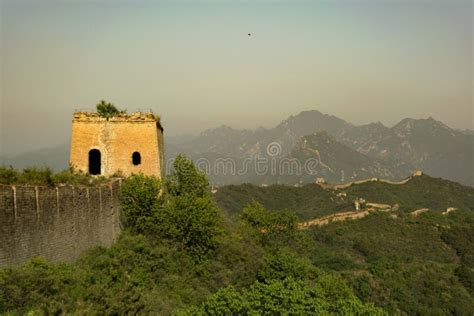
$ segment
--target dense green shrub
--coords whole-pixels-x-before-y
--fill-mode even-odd
[[[55,265],[48,263],[43,258],[37,258],[32,260],[19,269],[11,269],[11,268],[0,270],[0,314],[4,314],[8,311],[14,311],[20,314],[25,314],[30,310],[42,311],[44,313],[56,313],[67,308],[67,306],[73,304],[75,300],[74,291],[81,291],[80,286],[77,281],[81,277],[80,273],[74,273],[70,266],[66,265]]]
[[[268,283],[272,280],[283,280],[290,277],[296,280],[309,280],[313,279],[318,275],[319,271],[311,264],[310,260],[286,248],[280,248],[270,255],[265,256],[262,269],[257,273],[257,281]]]
[[[223,289],[214,294],[205,302],[201,306],[177,313],[179,315],[294,315],[315,315],[322,314],[345,315],[385,315],[382,310],[371,305],[360,302],[343,283],[335,278],[323,279],[312,286],[305,282],[290,278],[282,280],[273,280],[267,283],[256,282],[250,288],[238,291],[231,287]]]
[[[198,261],[206,258],[213,252],[217,245],[217,238],[221,231],[220,226],[221,218],[217,207],[208,190],[208,182],[204,173],[198,170],[190,160],[182,155],[178,156],[173,165],[173,171],[169,177],[165,180],[165,198],[166,202],[162,205],[155,206],[158,217],[158,226],[161,234],[166,237],[181,242],[195,257]]]
[[[76,171],[73,167],[68,169],[54,174],[51,169],[46,167],[41,168],[35,167],[29,167],[22,170],[17,170],[11,167],[0,167],[0,184],[15,185],[39,185],[52,186],[64,184],[75,185],[97,185],[108,181],[108,177],[98,176],[92,176],[88,174]]]
[[[217,237],[221,231],[219,224],[220,220],[218,210],[213,201],[208,197],[178,196],[167,196],[166,204],[157,210],[158,218],[158,223],[157,227],[163,237],[178,241],[184,245],[195,257],[198,261],[207,258],[213,252],[217,245]]]
[[[4,167],[0,167],[0,183],[7,184],[19,184],[42,185],[54,185],[53,177],[53,173],[51,169],[46,167],[42,168],[30,167],[26,168],[21,171],[16,170],[11,167],[8,168]]]
[[[138,233],[150,233],[150,231],[154,230],[157,224],[156,206],[164,204],[161,198],[160,200],[161,182],[158,178],[151,176],[146,176],[142,174],[134,174],[124,181],[121,188],[121,193],[122,215],[124,226]]]
[[[276,211],[271,211],[266,209],[259,202],[253,201],[243,209],[242,216],[243,222],[256,229],[259,231],[263,242],[268,243],[286,242],[298,234],[297,224],[298,222],[298,218],[296,214],[288,210]]]
[[[474,294],[474,268],[470,267],[465,264],[461,264],[460,266],[456,268],[455,273],[461,283],[470,291],[473,296]]]
[[[196,169],[193,163],[183,156],[179,156],[174,163],[172,174],[164,181],[163,190],[159,179],[152,176],[146,176],[141,174],[133,175],[124,181],[122,188],[122,200],[124,220],[126,226],[139,233],[152,234],[178,242],[191,252],[198,261],[206,259],[217,246],[217,237],[220,232],[220,215],[214,201],[209,193],[207,180],[204,174]]]
[[[417,217],[405,216],[403,212],[396,213],[396,218],[384,213],[375,214],[359,220],[333,223],[328,225],[311,229],[311,233],[318,244],[311,250],[310,259],[314,265],[328,271],[340,271],[361,300],[374,302],[392,313],[425,314],[437,315],[454,314],[466,315],[474,312],[474,295],[469,291],[471,277],[462,255],[472,253],[472,242],[469,235],[472,230],[470,224],[474,214],[468,211],[459,211],[446,217],[436,212],[423,214]]]

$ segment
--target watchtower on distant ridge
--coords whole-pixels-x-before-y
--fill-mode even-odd
[[[70,163],[78,170],[94,175],[102,175],[109,176],[119,171],[127,176],[133,173],[140,173],[162,177],[164,173],[164,152],[163,129],[159,117],[150,112],[146,113],[137,112],[129,115],[121,113],[109,118],[101,117],[98,113],[76,112],[73,117],[72,124],[72,136],[70,152]]]

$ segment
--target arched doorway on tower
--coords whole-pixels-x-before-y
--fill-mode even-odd
[[[93,149],[89,151],[89,174],[94,175],[100,175],[101,173],[101,152],[97,149]]]

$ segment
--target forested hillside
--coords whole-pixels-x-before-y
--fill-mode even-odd
[[[444,315],[448,314],[469,315],[474,313],[474,230],[473,189],[447,181],[426,176],[417,177],[403,185],[392,185],[376,182],[352,186],[344,190],[324,189],[314,184],[300,188],[280,186],[260,187],[249,185],[223,187],[213,197],[209,191],[207,178],[188,160],[181,156],[175,163],[175,172],[164,180],[138,175],[128,178],[122,186],[123,224],[125,228],[116,244],[108,249],[99,247],[91,250],[76,262],[65,264],[49,263],[38,257],[21,267],[0,270],[0,314],[157,314],[161,315],[250,314],[347,314],[370,315],[399,314]],[[298,224],[302,220],[352,209],[355,197],[378,203],[399,204],[399,208],[388,211],[374,211],[364,218],[301,229]],[[426,212],[416,215],[411,212],[418,207],[430,208]],[[441,213],[448,207],[458,208],[447,214]]]
[[[254,199],[268,208],[272,210],[287,209],[294,211],[302,220],[306,220],[346,210],[353,210],[353,203],[355,199],[362,198],[369,202],[393,205],[398,204],[402,211],[410,212],[422,208],[428,208],[434,211],[445,211],[448,207],[453,207],[474,212],[474,189],[454,182],[438,178],[434,178],[427,175],[414,177],[405,184],[392,184],[376,181],[372,181],[362,184],[353,185],[346,189],[337,190],[325,189],[316,184],[309,184],[302,187],[296,187],[280,185],[273,185],[266,187],[257,186],[249,184],[224,186],[218,189],[214,196],[218,204],[222,209],[230,214],[237,214],[249,203]]]

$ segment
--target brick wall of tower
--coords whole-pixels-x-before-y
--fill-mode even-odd
[[[147,121],[119,120],[115,120],[108,121],[101,119],[93,120],[73,120],[72,127],[72,134],[70,156],[70,163],[79,170],[89,172],[89,151],[93,149],[99,150],[101,154],[101,175],[112,175],[120,170],[125,175],[139,172],[149,175],[161,176],[164,162],[163,159],[163,137],[162,130],[157,127],[157,122],[152,120]],[[132,163],[132,155],[135,151],[141,154],[141,162],[138,166]]]

